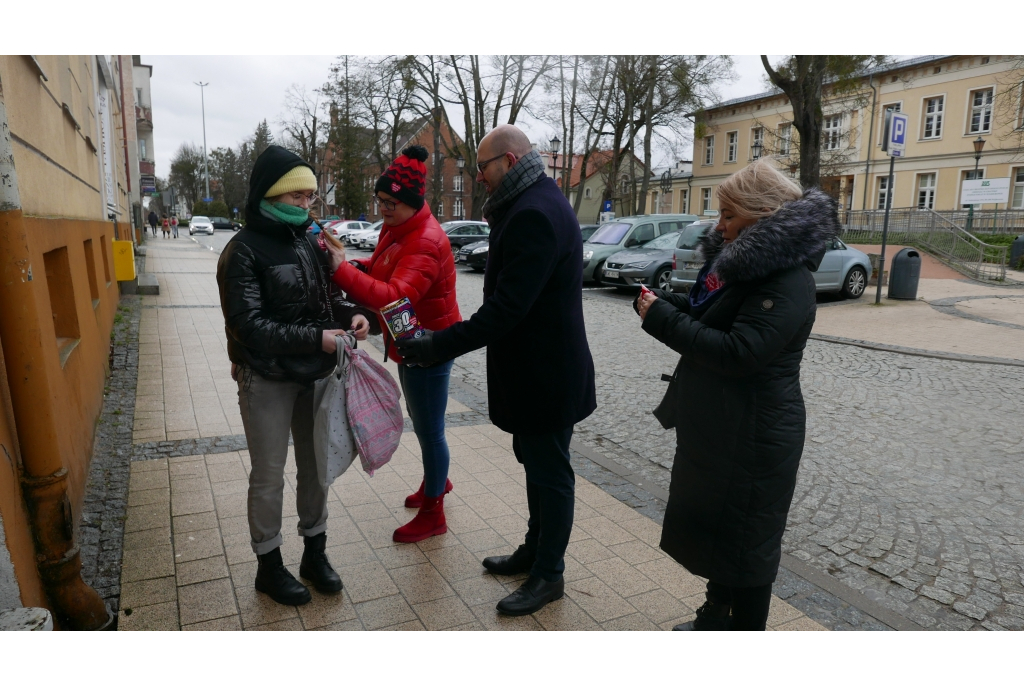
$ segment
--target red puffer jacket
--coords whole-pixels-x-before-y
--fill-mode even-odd
[[[422,326],[433,331],[442,330],[462,320],[456,298],[456,272],[451,248],[446,234],[425,204],[415,215],[401,225],[391,227],[383,226],[375,253],[367,260],[355,260],[365,266],[367,274],[346,262],[339,267],[333,276],[333,281],[347,293],[349,299],[377,311],[385,337],[390,336],[379,309],[403,297],[408,297]],[[388,354],[393,361],[401,362],[401,358],[392,345]]]

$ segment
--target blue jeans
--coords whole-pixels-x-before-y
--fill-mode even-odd
[[[437,497],[443,494],[449,470],[450,454],[445,435],[445,414],[448,396],[449,382],[453,359],[444,363],[429,367],[399,365],[399,377],[408,412],[421,449],[424,471],[424,496]]]

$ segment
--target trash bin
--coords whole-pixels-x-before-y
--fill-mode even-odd
[[[897,253],[892,260],[889,277],[888,294],[888,299],[916,300],[921,268],[921,257],[917,250],[910,248],[904,248]]]
[[[1013,269],[1024,270],[1024,235],[1017,236],[1011,245],[1009,266]]]

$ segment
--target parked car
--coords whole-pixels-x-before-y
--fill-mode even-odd
[[[857,299],[864,293],[871,268],[870,259],[866,254],[845,244],[842,240],[836,238],[827,245],[825,254],[818,268],[812,275],[819,293],[837,293],[848,299]],[[703,262],[695,254],[698,238],[714,224],[710,222],[690,225],[686,230],[700,231],[696,235],[687,237],[687,244],[676,249],[674,257],[674,267],[671,283],[674,292],[685,292],[694,284]]]
[[[367,249],[372,250],[376,248],[383,225],[383,222],[381,225],[358,233],[358,241],[355,246],[360,249]]]
[[[599,228],[599,224],[581,224],[581,232],[583,241],[586,242],[594,233]]]
[[[347,246],[358,247],[361,238],[366,234],[375,230],[379,231],[381,226],[383,226],[383,221],[381,220],[367,227],[352,229],[347,230],[343,235],[338,237],[343,239]]]
[[[223,229],[236,231],[240,229],[241,225],[225,217],[210,217],[209,220],[212,224],[214,229]]]
[[[457,255],[463,246],[473,242],[477,242],[489,236],[490,228],[486,222],[476,221],[459,221],[451,221],[440,224],[448,236],[453,253]]]
[[[583,280],[600,282],[605,262],[609,256],[624,249],[643,245],[661,235],[677,231],[694,222],[699,218],[695,215],[681,214],[665,214],[661,215],[642,215],[619,218],[603,224],[583,243]]]
[[[202,216],[192,216],[189,225],[189,235],[193,235],[197,233],[205,233],[212,236],[214,233],[214,225],[208,217]]]
[[[331,232],[331,234],[339,239],[351,232],[365,230],[369,228],[371,224],[369,222],[355,221],[339,220],[337,221],[329,221],[320,225],[325,229]]]
[[[638,288],[640,284],[665,290],[670,290],[674,252],[680,245],[688,244],[688,232],[691,225],[683,229],[662,235],[642,245],[617,252],[608,257],[601,275],[601,282],[624,288]]]
[[[484,272],[489,252],[489,238],[475,242],[469,243],[460,248],[456,256],[457,264],[468,266],[475,272]]]

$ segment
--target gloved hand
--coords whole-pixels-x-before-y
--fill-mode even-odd
[[[394,343],[399,354],[407,364],[417,364],[421,366],[430,366],[441,361],[434,348],[432,331],[426,330],[421,337],[398,340]]]

